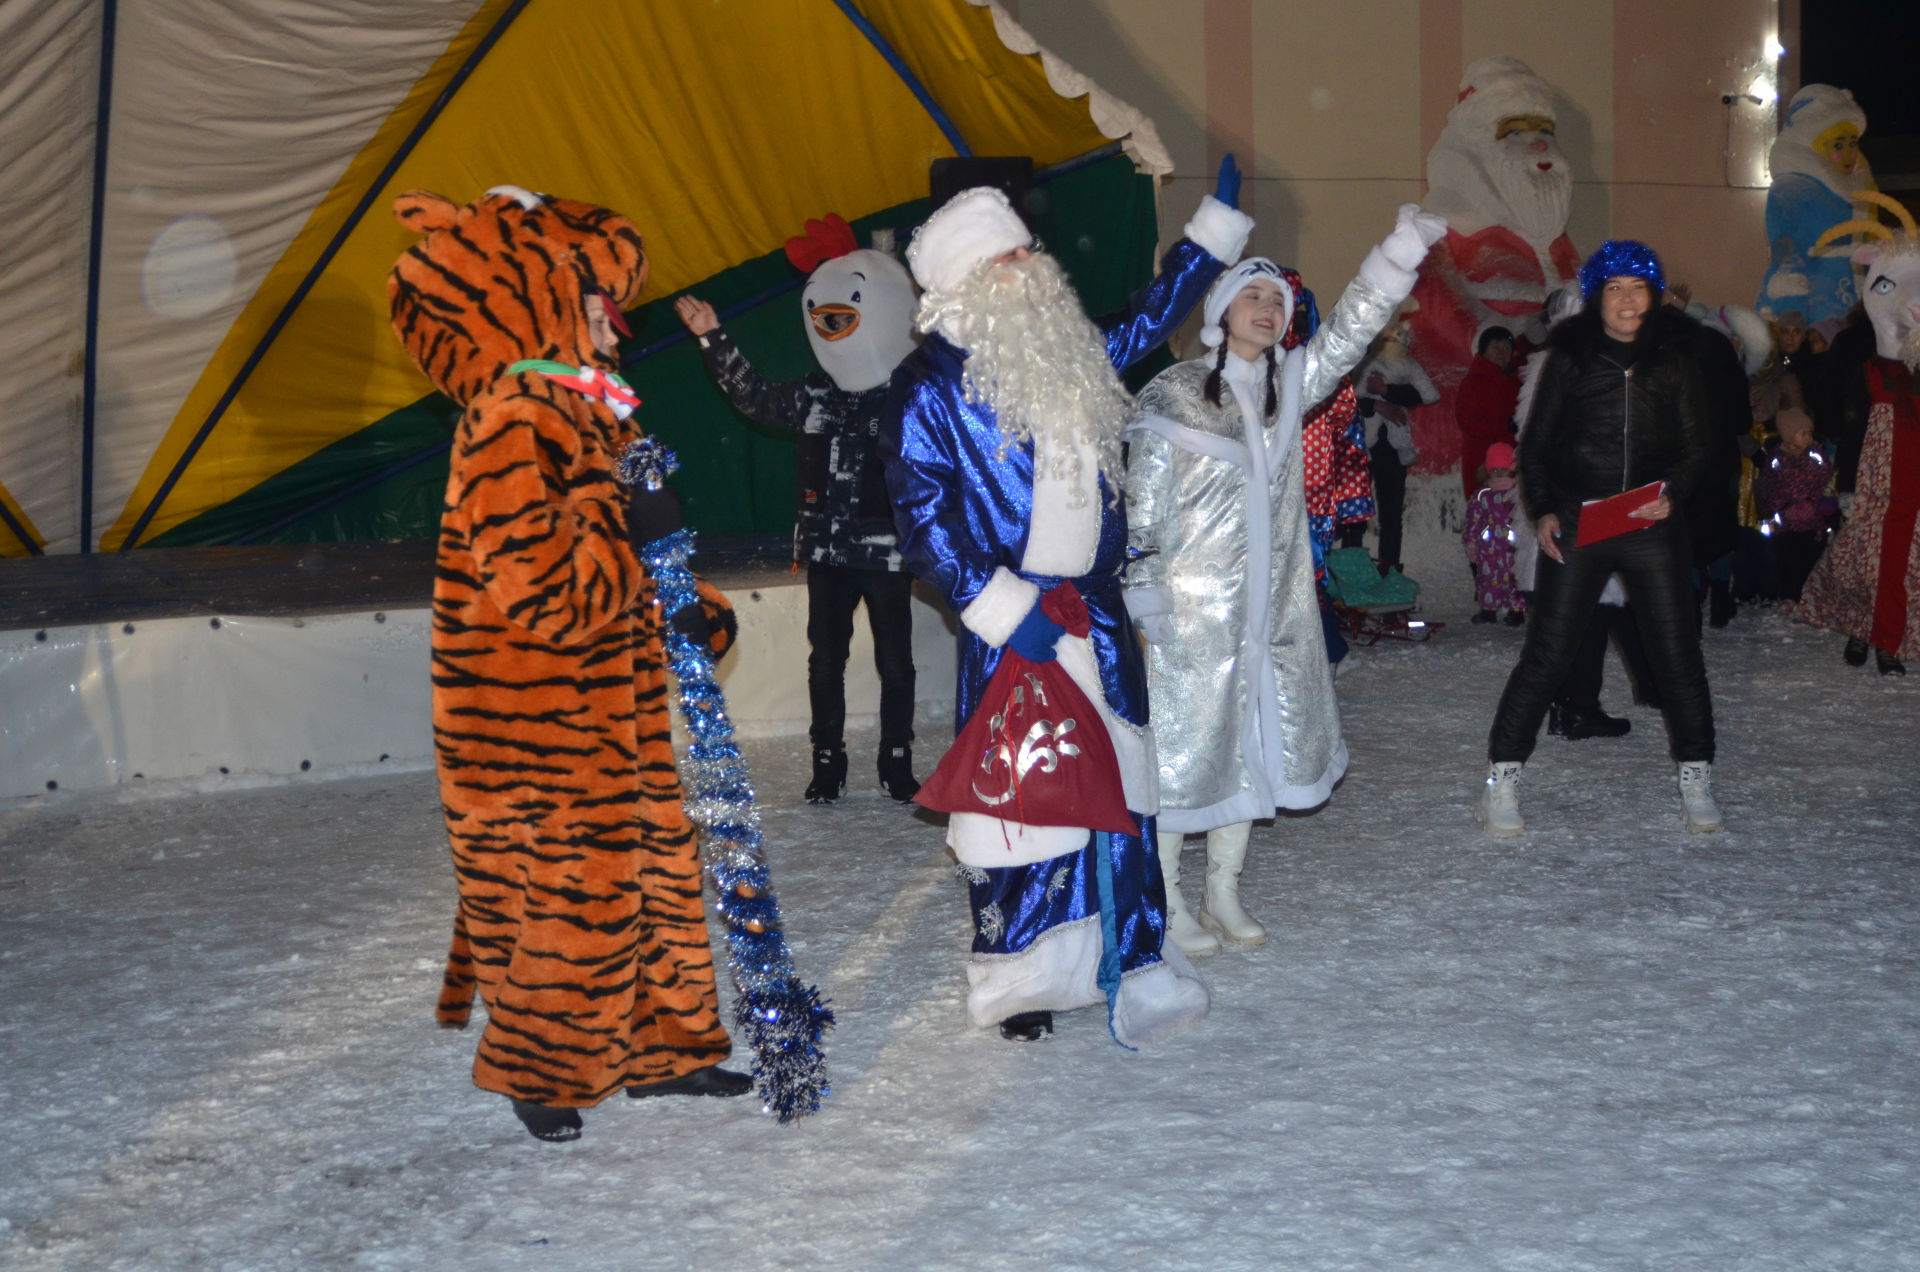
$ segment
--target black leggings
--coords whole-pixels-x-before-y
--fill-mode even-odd
[[[1492,762],[1525,761],[1530,756],[1549,703],[1575,661],[1608,577],[1617,571],[1623,576],[1631,603],[1631,610],[1668,726],[1673,756],[1678,762],[1713,760],[1714,730],[1709,689],[1700,645],[1697,603],[1690,576],[1690,558],[1684,527],[1672,516],[1646,530],[1633,532],[1581,548],[1564,546],[1564,565],[1542,555],[1522,652],[1503,692],[1489,738],[1489,757]]]

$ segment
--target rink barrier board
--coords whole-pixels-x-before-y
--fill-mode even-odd
[[[192,790],[354,777],[389,769],[420,769],[432,764],[429,667],[430,608],[418,604],[390,609],[279,615],[235,613],[134,619],[0,630],[0,800],[168,783]],[[716,573],[712,579],[734,601],[741,637],[718,671],[740,738],[765,739],[804,734],[808,719],[805,575],[741,578]],[[950,731],[955,660],[954,619],[932,593],[915,586],[916,720],[925,754],[937,757]],[[878,686],[867,623],[860,611],[847,670],[848,729],[871,729],[878,719]]]

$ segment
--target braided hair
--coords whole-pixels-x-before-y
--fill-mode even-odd
[[[1266,391],[1262,408],[1262,421],[1271,424],[1277,412],[1278,402],[1276,387],[1278,367],[1278,343],[1267,346],[1264,356],[1266,364],[1264,379]],[[1215,408],[1222,406],[1222,393],[1224,386],[1224,371],[1228,354],[1227,346],[1224,341],[1218,348],[1214,363],[1206,379],[1203,390],[1204,399]]]

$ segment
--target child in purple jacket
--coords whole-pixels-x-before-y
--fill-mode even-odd
[[[1503,609],[1507,626],[1524,625],[1526,597],[1515,582],[1516,548],[1514,522],[1517,494],[1513,473],[1514,447],[1503,442],[1489,446],[1484,460],[1489,482],[1468,501],[1463,539],[1469,561],[1474,567],[1479,610],[1471,622],[1492,623]]]
[[[1803,411],[1791,408],[1781,411],[1775,420],[1779,439],[1757,458],[1754,492],[1761,533],[1767,537],[1782,600],[1799,600],[1805,580],[1823,552],[1838,504],[1835,494],[1835,471],[1830,452],[1815,440],[1812,419]]]

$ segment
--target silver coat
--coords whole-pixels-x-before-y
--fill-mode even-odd
[[[1171,613],[1172,637],[1147,648],[1149,719],[1158,752],[1162,830],[1196,832],[1322,803],[1346,769],[1347,757],[1321,625],[1306,514],[1300,423],[1303,408],[1323,400],[1358,362],[1399,301],[1357,278],[1316,334],[1281,363],[1279,411],[1249,442],[1245,416],[1265,402],[1262,385],[1224,395],[1218,408],[1202,396],[1212,359],[1183,362],[1158,376],[1139,396],[1141,415],[1130,428],[1126,492],[1130,546],[1146,553],[1128,571],[1127,599],[1134,616]]]

